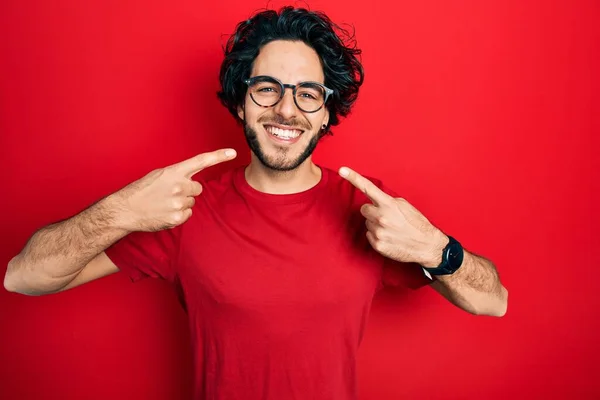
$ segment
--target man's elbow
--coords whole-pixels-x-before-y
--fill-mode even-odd
[[[22,286],[18,284],[14,274],[11,274],[7,271],[4,278],[4,289],[9,292],[14,293],[26,295],[35,295],[35,293],[24,290]]]
[[[23,285],[19,285],[14,278],[12,278],[6,274],[4,280],[4,289],[9,292],[14,293],[20,294],[28,296],[39,296],[47,294],[51,294],[52,292],[48,290],[44,291],[40,290],[34,290]]]
[[[50,290],[45,290],[37,281],[39,280],[33,279],[38,284],[32,284],[30,279],[24,275],[23,265],[17,267],[18,256],[9,261],[5,275],[3,284],[6,291],[30,296],[38,296],[51,293],[53,292]]]
[[[17,289],[14,277],[14,258],[9,261],[4,278],[4,282],[3,282],[5,290],[12,293],[17,292]]]
[[[508,306],[508,290],[502,286],[500,295],[493,299],[491,299],[485,303],[484,307],[475,307],[471,314],[477,315],[498,317],[502,317],[506,315]]]
[[[4,279],[4,287],[6,291],[11,292],[16,292],[16,289],[13,283],[9,278],[8,272],[7,274],[6,272]]]
[[[508,306],[508,290],[503,286],[502,285],[501,291],[501,295],[499,310],[500,312],[495,316],[502,317],[506,314]]]

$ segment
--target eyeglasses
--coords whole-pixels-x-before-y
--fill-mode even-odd
[[[329,97],[334,91],[317,82],[302,82],[297,85],[285,84],[273,77],[262,75],[243,80],[248,86],[251,99],[258,105],[262,107],[271,107],[280,102],[284,95],[286,87],[292,89],[294,101],[297,107],[304,112],[309,113],[314,113],[321,109]]]

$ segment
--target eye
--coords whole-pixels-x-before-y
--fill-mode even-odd
[[[303,83],[298,89],[297,94],[298,98],[307,101],[321,101],[323,98],[323,92],[322,88],[316,85],[309,83]]]
[[[303,92],[304,93],[300,93],[300,97],[306,98],[309,99],[316,100],[317,98],[313,95],[311,93]]]

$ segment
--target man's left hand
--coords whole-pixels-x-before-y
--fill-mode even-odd
[[[356,172],[346,167],[342,167],[339,171],[340,175],[361,191],[371,200],[372,204],[364,204],[360,210],[362,215],[366,218],[367,238],[372,247],[378,252],[384,256],[400,262],[415,262],[427,267],[437,267],[441,261],[442,251],[448,241],[447,236],[432,224],[428,219],[406,200],[402,198],[394,198],[383,191],[370,181]]]

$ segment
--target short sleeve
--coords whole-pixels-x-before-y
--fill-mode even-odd
[[[164,279],[173,282],[175,277],[175,268],[178,255],[181,232],[180,226],[155,232],[133,232],[124,237],[105,250],[106,254],[121,271],[128,275],[131,280],[135,282],[148,277]]]
[[[421,266],[415,263],[405,263],[399,262],[386,258],[382,271],[381,288],[408,288],[414,290],[416,290],[432,283],[431,279],[427,277]]]
[[[422,267],[416,263],[408,263],[400,262],[384,257],[384,261],[381,280],[379,289],[386,288],[407,288],[416,290],[432,283],[432,280],[425,273]],[[382,181],[374,178],[368,178],[379,188],[386,193],[393,197],[401,197],[394,190],[382,183]]]

